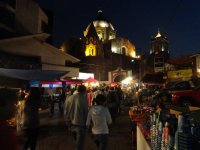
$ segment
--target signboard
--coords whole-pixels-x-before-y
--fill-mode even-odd
[[[90,78],[88,77],[94,78],[94,74],[92,73],[83,73],[79,72],[79,76],[77,77],[71,78],[74,79],[79,79],[84,80]]]
[[[164,71],[164,67],[155,67],[154,69],[155,73],[159,72],[163,72]]]
[[[186,78],[191,78],[193,74],[192,71],[192,69],[187,69],[183,70],[169,71],[167,74],[168,78],[172,78],[170,79],[174,78],[172,79]]]

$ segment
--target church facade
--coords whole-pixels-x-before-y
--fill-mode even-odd
[[[133,76],[129,74],[134,74],[138,73],[138,65],[137,60],[138,56],[137,55],[135,46],[127,39],[118,36],[116,31],[112,24],[108,20],[104,18],[102,10],[99,10],[97,16],[86,28],[83,33],[83,37],[79,38],[73,38],[65,40],[60,49],[81,60],[79,64],[80,72],[94,73],[95,79],[102,81],[109,81],[108,73],[116,69],[125,71],[130,72],[125,76],[119,72],[118,77],[112,78],[112,81],[121,80],[128,76]]]

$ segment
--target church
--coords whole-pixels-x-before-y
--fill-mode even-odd
[[[137,54],[135,45],[127,39],[124,38],[117,35],[117,31],[114,27],[104,16],[102,10],[99,10],[96,17],[87,27],[83,32],[83,37],[79,38],[72,38],[66,39],[60,47],[60,51],[61,50],[81,60],[78,66],[80,68],[80,72],[93,73],[95,78],[100,81],[105,81],[118,82],[122,80],[127,77],[132,76],[136,73],[138,77],[138,64],[139,55]],[[70,62],[66,62],[66,65],[71,66],[78,64],[71,64]]]

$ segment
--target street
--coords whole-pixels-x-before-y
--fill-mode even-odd
[[[65,122],[63,118],[59,113],[57,109],[55,111],[55,115],[51,118],[48,110],[41,112],[40,117],[41,115],[41,127],[39,137],[37,144],[36,150],[73,150],[74,148],[74,140],[73,138],[68,131],[66,127]],[[123,106],[121,115],[118,117],[115,124],[111,125],[109,138],[107,150],[130,150],[132,145],[131,144],[131,135],[130,137],[131,131],[130,122],[128,114],[128,107],[124,107]],[[96,146],[92,140],[91,135],[91,133],[87,133],[86,138],[84,149],[85,150],[97,150]],[[21,144],[19,145],[19,149],[22,149],[23,140],[21,140]]]

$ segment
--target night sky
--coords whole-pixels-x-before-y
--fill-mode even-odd
[[[150,49],[150,41],[151,37],[156,35],[158,28],[160,29],[161,34],[167,36],[169,43],[169,50],[172,57],[175,57],[190,54],[200,53],[200,0],[35,0],[38,1],[41,7],[47,9],[52,10],[54,14],[54,26],[53,37],[54,45],[57,47],[66,39],[73,37],[82,37],[85,29],[91,22],[96,16],[99,9],[102,9],[104,14],[105,18],[109,20],[117,31],[117,35],[125,38],[130,40],[136,47],[141,54],[149,53]]]

